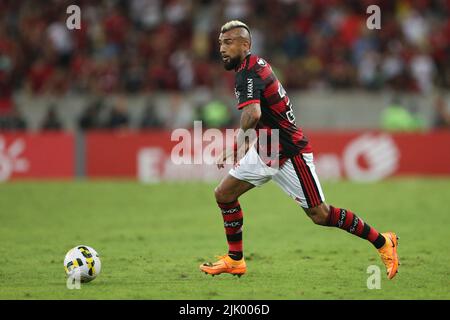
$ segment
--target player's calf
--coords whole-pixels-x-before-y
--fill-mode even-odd
[[[227,203],[223,203],[217,202],[222,214],[227,241],[229,248],[228,255],[233,259],[238,260],[242,259],[243,255],[242,229],[243,223],[243,214],[240,205],[238,201],[235,201]]]
[[[221,182],[214,192],[217,203],[223,218],[226,237],[229,249],[228,256],[232,259],[238,261],[242,259],[243,255],[242,228],[243,226],[243,213],[240,204],[238,200],[239,196],[254,187],[254,186],[249,183],[237,179],[228,174]]]
[[[313,208],[304,208],[304,210],[314,223],[320,225],[340,228],[359,237],[369,241],[378,249],[382,247],[385,243],[385,238],[375,229],[363,221],[363,220],[350,210],[329,206],[325,203],[323,203]]]
[[[386,267],[388,278],[391,279],[396,275],[400,264],[397,253],[398,238],[395,233],[391,232],[383,234],[380,233],[375,229],[371,227],[355,214],[349,210],[326,205],[325,203],[323,203],[313,208],[304,208],[304,210],[315,224],[339,228],[366,240],[370,241],[378,250],[382,260]]]
[[[378,250],[386,243],[385,237],[374,228],[366,223],[359,217],[351,211],[346,209],[329,206],[329,212],[328,219],[326,225],[332,227],[336,227],[344,230],[359,237],[367,240],[373,244]]]
[[[229,190],[226,190],[222,188],[219,186],[214,189],[214,195],[217,203],[229,203],[237,200],[237,196],[236,195],[233,191]]]
[[[243,194],[254,187],[253,185],[245,181],[240,180],[228,174],[220,183],[215,189],[214,192],[215,198],[218,203],[229,203],[235,201]]]

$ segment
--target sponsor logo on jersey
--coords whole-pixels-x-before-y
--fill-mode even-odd
[[[257,62],[259,65],[264,67],[265,65],[266,67],[266,63],[264,59],[260,58],[258,58]]]
[[[247,79],[247,98],[253,98],[253,80],[254,79],[251,78]]]

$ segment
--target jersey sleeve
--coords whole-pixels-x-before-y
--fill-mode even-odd
[[[236,80],[236,93],[238,100],[238,104],[237,108],[241,109],[246,106],[253,103],[260,103],[261,96],[264,89],[264,84],[261,78],[254,71],[246,70],[239,75]]]

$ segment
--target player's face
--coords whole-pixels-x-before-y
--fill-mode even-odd
[[[248,45],[236,32],[232,32],[236,30],[232,30],[220,34],[219,38],[220,54],[221,52],[222,61],[226,70],[232,70],[236,68],[243,61],[241,60],[245,57],[245,53],[248,49]]]

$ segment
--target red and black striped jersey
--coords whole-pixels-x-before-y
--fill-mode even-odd
[[[249,54],[242,63],[236,70],[235,93],[238,100],[238,109],[241,109],[250,104],[259,102],[261,110],[261,117],[256,127],[258,133],[260,129],[266,129],[270,140],[270,131],[274,129],[279,129],[279,156],[280,160],[290,158],[300,153],[307,153],[312,152],[311,146],[301,128],[296,125],[292,104],[281,84],[272,70],[271,66],[263,59],[255,55]]]

